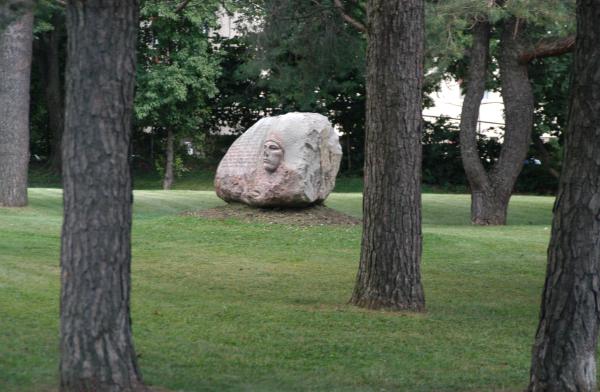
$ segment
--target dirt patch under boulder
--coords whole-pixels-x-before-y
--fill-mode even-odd
[[[232,203],[227,205],[198,211],[189,211],[182,213],[182,215],[221,220],[233,219],[249,223],[288,224],[288,225],[305,226],[342,225],[357,225],[361,223],[360,219],[351,216],[322,205],[316,205],[304,208],[258,208],[236,203]]]

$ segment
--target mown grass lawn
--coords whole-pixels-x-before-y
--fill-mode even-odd
[[[135,193],[132,312],[135,342],[145,382],[178,391],[517,391],[527,384],[531,348],[537,320],[553,198],[516,196],[511,203],[508,227],[470,227],[468,195],[424,194],[424,252],[422,268],[428,311],[421,315],[362,310],[348,305],[359,258],[360,227],[301,227],[208,220],[177,214],[182,211],[207,208],[223,204],[211,191],[139,191]],[[30,206],[22,209],[0,209],[0,392],[35,391],[57,383],[58,352],[59,244],[62,202],[60,189],[30,189]],[[357,193],[333,193],[327,205],[358,217],[361,212],[361,195]]]

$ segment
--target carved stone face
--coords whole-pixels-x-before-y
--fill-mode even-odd
[[[271,140],[267,140],[263,146],[263,165],[264,169],[268,172],[274,172],[280,165],[283,159],[284,152],[281,146],[276,142]]]

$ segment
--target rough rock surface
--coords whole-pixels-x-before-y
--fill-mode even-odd
[[[257,122],[234,142],[220,163],[215,178],[215,188],[218,196],[228,202],[235,201],[254,206],[267,207],[300,207],[322,202],[333,189],[342,154],[339,139],[332,126],[325,116],[314,113],[289,113],[284,115],[264,118]]]

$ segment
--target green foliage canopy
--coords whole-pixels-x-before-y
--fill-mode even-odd
[[[139,126],[160,129],[170,128],[177,132],[191,133],[197,130],[208,114],[207,100],[217,93],[215,81],[219,74],[219,50],[212,45],[211,34],[217,28],[219,1],[189,2],[185,8],[177,11],[178,3],[172,1],[144,0],[141,4],[141,21],[139,35],[137,89],[135,105],[135,113]]]

